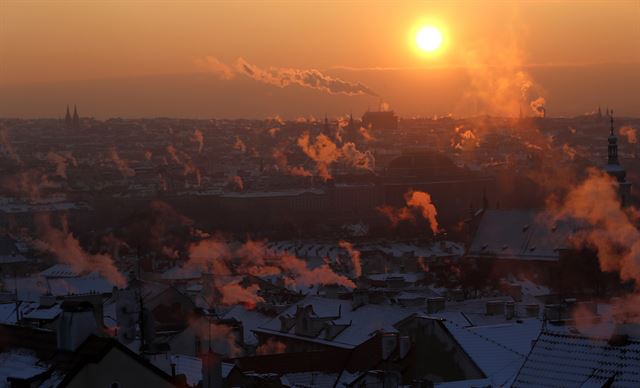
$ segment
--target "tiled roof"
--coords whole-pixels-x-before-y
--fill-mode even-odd
[[[512,387],[590,387],[594,386],[601,387],[608,383],[612,383],[611,387],[640,387],[640,342],[634,341],[628,341],[621,344],[611,345],[607,339],[596,339],[583,336],[557,333],[545,331],[540,335],[517,376]]]

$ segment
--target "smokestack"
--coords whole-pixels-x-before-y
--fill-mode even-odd
[[[66,301],[61,305],[63,312],[58,322],[57,339],[57,347],[62,350],[73,352],[77,350],[79,347],[89,336],[98,332],[98,327],[91,303],[87,302],[74,302]]]
[[[216,354],[209,348],[208,352],[202,355],[202,373],[203,377],[202,384],[202,388],[223,388],[222,369],[222,364],[220,355]]]

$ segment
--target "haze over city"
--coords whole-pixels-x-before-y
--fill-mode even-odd
[[[640,387],[640,143],[640,1],[420,1],[74,1],[0,1],[0,387],[344,388]]]
[[[531,78],[533,88],[548,101],[549,111],[558,116],[572,116],[591,111],[599,104],[615,105],[621,115],[640,115],[630,96],[640,88],[640,28],[637,22],[640,13],[636,1],[576,3],[569,2],[401,2],[292,4],[287,2],[149,2],[24,2],[4,1],[2,7],[0,90],[2,116],[50,117],[60,115],[51,102],[82,99],[85,115],[101,118],[166,116],[179,117],[259,118],[278,114],[289,119],[324,113],[336,115],[376,108],[381,99],[393,106],[403,117],[510,113],[486,104],[482,95],[498,89],[505,94],[520,86],[513,76],[519,70]],[[290,86],[266,84],[238,70],[239,60],[265,70],[318,71],[329,77],[364,86],[369,92],[331,93],[294,84]],[[442,46],[433,53],[421,53],[414,40],[417,29],[425,25],[437,26],[444,36]]]

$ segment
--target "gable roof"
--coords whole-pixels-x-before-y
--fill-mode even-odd
[[[38,358],[42,364],[51,367],[46,371],[47,375],[58,374],[64,376],[61,380],[59,387],[63,387],[70,383],[76,375],[89,363],[97,363],[113,349],[117,349],[133,360],[167,381],[172,382],[171,377],[131,350],[113,338],[101,337],[94,335],[90,335],[75,352],[60,351],[57,346],[57,340],[55,331],[12,325],[0,325],[0,351],[4,352],[19,349],[27,349]]]
[[[640,387],[640,342],[630,340],[624,343],[616,345],[610,344],[609,340],[591,338],[584,336],[545,331],[541,333],[516,378],[513,387],[591,387],[602,387],[612,383],[613,387]]]
[[[462,327],[454,322],[443,320],[443,324],[456,341],[487,377],[493,386],[507,386],[518,372],[531,348],[531,342],[539,335],[542,322],[536,319],[528,319],[523,321],[506,324],[472,327]]]
[[[476,233],[467,253],[469,256],[502,259],[537,261],[558,261],[560,257],[559,251],[570,247],[569,239],[578,227],[578,223],[572,220],[554,220],[551,214],[540,210],[506,209],[489,209],[484,212]]]

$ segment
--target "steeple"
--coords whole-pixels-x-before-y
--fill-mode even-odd
[[[81,128],[80,127],[80,121],[76,105],[74,104],[73,122],[72,124],[75,129]]]
[[[613,109],[610,115],[610,134],[608,138],[608,165],[619,165],[618,153],[617,138],[614,133],[613,118]]]
[[[72,124],[72,121],[69,109],[69,105],[67,104],[65,119],[65,126],[68,128],[70,128]]]
[[[608,137],[608,157],[607,164],[603,170],[617,181],[618,189],[618,195],[622,207],[628,206],[631,193],[631,183],[626,181],[626,171],[623,166],[620,165],[618,155],[618,151],[617,138],[614,131],[613,118],[613,110],[610,111],[610,133]],[[608,108],[606,113],[609,113]]]

